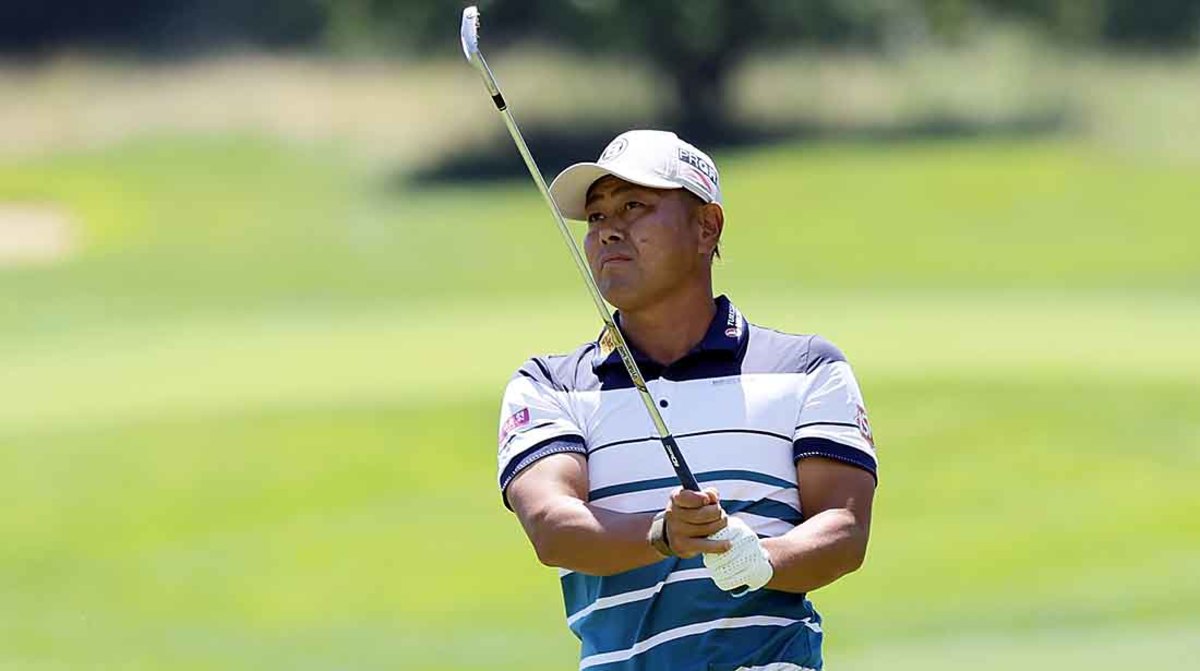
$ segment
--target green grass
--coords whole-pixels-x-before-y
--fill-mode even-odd
[[[1,668],[312,668],[497,669],[570,668],[576,651],[564,624],[554,571],[540,566],[495,490],[494,438],[500,391],[509,374],[529,353],[566,350],[596,334],[596,320],[535,193],[523,183],[411,191],[382,179],[336,151],[292,148],[254,137],[147,140],[99,153],[61,155],[0,167],[0,199],[54,201],[74,211],[88,227],[81,256],[55,267],[0,270],[0,645]],[[1130,164],[1079,145],[1048,143],[797,147],[721,156],[731,217],[718,282],[755,322],[828,335],[852,357],[871,408],[883,469],[870,556],[863,571],[813,596],[826,618],[831,669],[1180,668],[1197,654],[1200,547],[1193,477],[1200,465],[1200,285],[1200,206],[1191,192],[1200,170],[1183,165]]]
[[[555,294],[578,297],[576,276],[535,190],[526,184],[449,187],[414,192],[361,168],[334,147],[295,149],[256,137],[146,140],[100,153],[55,156],[0,168],[0,199],[55,201],[83,218],[88,246],[80,261],[55,273],[6,271],[0,297],[22,309],[0,315],[5,330],[45,323],[54,331],[76,316],[87,325],[106,317],[121,322],[153,316],[289,307],[327,310],[383,302]],[[1200,286],[1200,203],[1191,194],[1200,166],[1126,162],[1083,145],[1047,142],[1004,145],[995,143],[834,146],[721,155],[728,220],[719,280],[730,289],[890,289],[1169,290],[1194,294]]]

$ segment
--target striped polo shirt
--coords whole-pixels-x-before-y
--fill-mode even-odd
[[[702,341],[681,359],[665,367],[632,349],[648,387],[698,481],[718,489],[725,511],[742,519],[763,538],[785,534],[803,521],[795,462],[809,456],[832,458],[877,474],[876,455],[859,386],[841,351],[820,336],[787,334],[748,323],[724,295],[716,299],[717,312]],[[668,558],[644,567],[605,577],[560,570],[568,626],[581,642],[581,669],[608,671],[751,668],[774,664],[821,669],[822,620],[805,595],[764,589],[737,599],[715,587],[699,556],[691,559]],[[640,398],[617,354],[599,338],[565,355],[532,358],[509,381],[502,404],[499,439],[499,484],[502,494],[517,474],[546,455],[577,452],[587,458],[590,504],[613,511],[635,513],[663,510],[678,482]]]

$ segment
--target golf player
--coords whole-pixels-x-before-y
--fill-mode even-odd
[[[725,295],[714,297],[711,271],[725,223],[718,169],[706,154],[669,132],[636,129],[614,138],[596,162],[572,165],[549,188],[564,217],[588,223],[583,251],[661,413],[704,491],[682,490],[640,398],[609,338],[599,337],[568,354],[532,357],[511,377],[502,402],[499,437],[499,484],[505,504],[514,511],[542,563],[559,568],[568,626],[581,642],[580,668],[601,671],[797,670],[822,668],[822,620],[806,595],[857,569],[865,559],[877,468],[873,440],[859,386],[841,350],[819,336],[787,334],[749,323]]]

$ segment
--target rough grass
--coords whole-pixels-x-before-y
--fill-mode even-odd
[[[0,166],[0,199],[56,203],[83,222],[81,258],[55,272],[9,272],[0,290],[28,303],[5,327],[26,328],[40,319],[63,320],[73,311],[144,316],[209,308],[220,311],[290,303],[296,308],[460,295],[580,295],[537,193],[522,183],[409,191],[369,173],[344,152],[320,147],[293,149],[258,136],[140,141],[114,151],[56,156]],[[1200,205],[1191,194],[1200,166],[1128,160],[1088,145],[1048,140],[1036,143],[948,143],[823,146],[721,154],[729,216],[719,277],[735,289],[986,289],[1194,292],[1200,275],[1200,245],[1196,245]]]

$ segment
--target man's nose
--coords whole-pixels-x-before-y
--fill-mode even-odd
[[[625,232],[622,225],[612,219],[606,219],[602,225],[600,232],[599,238],[602,243],[607,244],[613,242],[619,242],[625,239]]]

